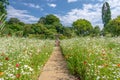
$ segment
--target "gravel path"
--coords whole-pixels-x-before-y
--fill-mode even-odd
[[[59,46],[56,47],[55,46],[52,54],[50,58],[46,64],[45,65],[38,80],[77,80],[74,76],[70,75],[68,69],[67,70],[67,65],[65,60],[63,56],[62,55],[61,50]]]

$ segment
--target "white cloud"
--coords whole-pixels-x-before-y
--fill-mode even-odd
[[[112,18],[116,18],[119,14],[120,16],[120,11],[119,13],[120,9],[120,0],[106,0],[110,5]]]
[[[23,3],[24,5],[30,7],[43,10],[40,6],[32,3]]]
[[[54,8],[58,5],[52,3],[53,4],[49,4],[47,5]]]
[[[98,0],[101,2],[105,2],[105,1],[109,3],[111,10],[111,12],[112,18],[116,18],[119,14],[120,16],[119,10],[120,12],[120,0]]]
[[[20,10],[13,8],[15,7],[10,6],[9,5],[7,9],[8,15],[7,14],[8,18],[14,17],[19,19],[23,22],[28,23],[33,23],[38,21],[40,19],[28,14],[29,12],[26,10]]]
[[[78,19],[80,19],[80,18],[89,20],[92,24],[94,26],[99,25],[102,30],[103,25],[102,22],[101,14],[102,16],[101,12],[103,3],[98,3],[94,4],[83,4],[83,8],[81,9],[77,8],[73,9],[64,15],[63,16],[61,15],[55,15],[58,16],[63,24],[67,26],[68,24],[70,26],[72,23]],[[111,10],[112,19],[118,17],[116,16],[120,15],[119,10],[120,12],[120,4],[119,6],[120,2],[119,0],[105,0],[110,4]],[[103,0],[99,0],[101,1]]]
[[[67,0],[68,2],[69,3],[79,1],[77,0]]]
[[[78,8],[74,9],[73,9],[64,16],[58,15],[57,15],[60,19],[64,25],[70,25],[71,24],[78,19],[82,18],[80,19],[86,19],[90,21],[91,23],[92,21],[92,25],[95,25],[93,26],[100,24],[98,23],[102,23],[101,19],[101,15],[100,4],[93,5],[91,4],[84,4],[83,7],[83,9],[76,9]]]

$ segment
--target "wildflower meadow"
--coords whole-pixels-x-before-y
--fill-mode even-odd
[[[37,80],[40,74],[41,70],[45,63],[48,59],[52,51],[53,47],[53,41],[51,40],[46,40],[32,39],[24,38],[8,37],[1,37],[0,40],[0,80]]]
[[[61,40],[61,44],[62,52],[64,57],[67,62],[67,66],[71,74],[72,74],[79,78],[77,79],[84,80],[120,80],[120,37],[114,38],[110,38],[104,37],[100,38],[94,37],[82,37],[80,38],[76,38]],[[0,40],[0,80],[37,80],[39,76],[44,65],[48,59],[52,52],[54,45],[54,41],[52,40],[28,39],[30,38],[9,37],[1,37]]]
[[[120,80],[120,37],[116,38],[105,38],[107,37],[99,38],[95,37],[97,38],[83,37],[85,38],[75,38],[61,41],[62,44],[61,44],[64,56],[67,62],[68,66],[69,69],[71,73],[78,77],[79,77],[80,80]]]

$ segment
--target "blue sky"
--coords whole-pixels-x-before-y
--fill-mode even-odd
[[[73,22],[74,21],[78,19],[85,19],[89,20],[92,24],[94,26],[99,25],[102,29],[103,23],[102,25],[101,12],[101,8],[104,2],[107,1],[110,5],[111,10],[112,14],[112,18],[116,18],[119,14],[120,16],[120,0],[9,0],[10,4],[7,8],[8,16],[8,18],[15,17],[26,23],[34,23],[38,21],[40,17],[45,16],[49,14],[53,14],[57,16],[60,20],[62,24],[66,26],[70,26]]]

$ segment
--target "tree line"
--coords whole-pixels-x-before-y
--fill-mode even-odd
[[[54,39],[56,34],[61,34],[61,38],[69,38],[77,36],[102,36],[100,35],[107,36],[119,36],[120,34],[120,16],[114,19],[111,19],[111,14],[110,7],[108,3],[109,2],[105,2],[102,7],[102,19],[104,26],[105,27],[101,30],[100,31],[100,27],[96,25],[96,26],[93,27],[90,21],[89,21],[85,19],[79,19],[75,21],[72,23],[72,27],[62,25],[59,18],[56,16],[52,14],[49,14],[40,18],[37,23],[31,24],[27,24],[23,22],[16,18],[10,18],[7,22],[6,20],[6,25],[2,32],[0,33],[3,35],[13,36],[26,37],[34,37],[44,39],[51,38],[49,39]],[[1,11],[0,16],[4,13],[7,14],[6,11],[6,5],[8,5],[8,0],[1,0],[0,3],[0,10],[2,10],[2,13]]]

